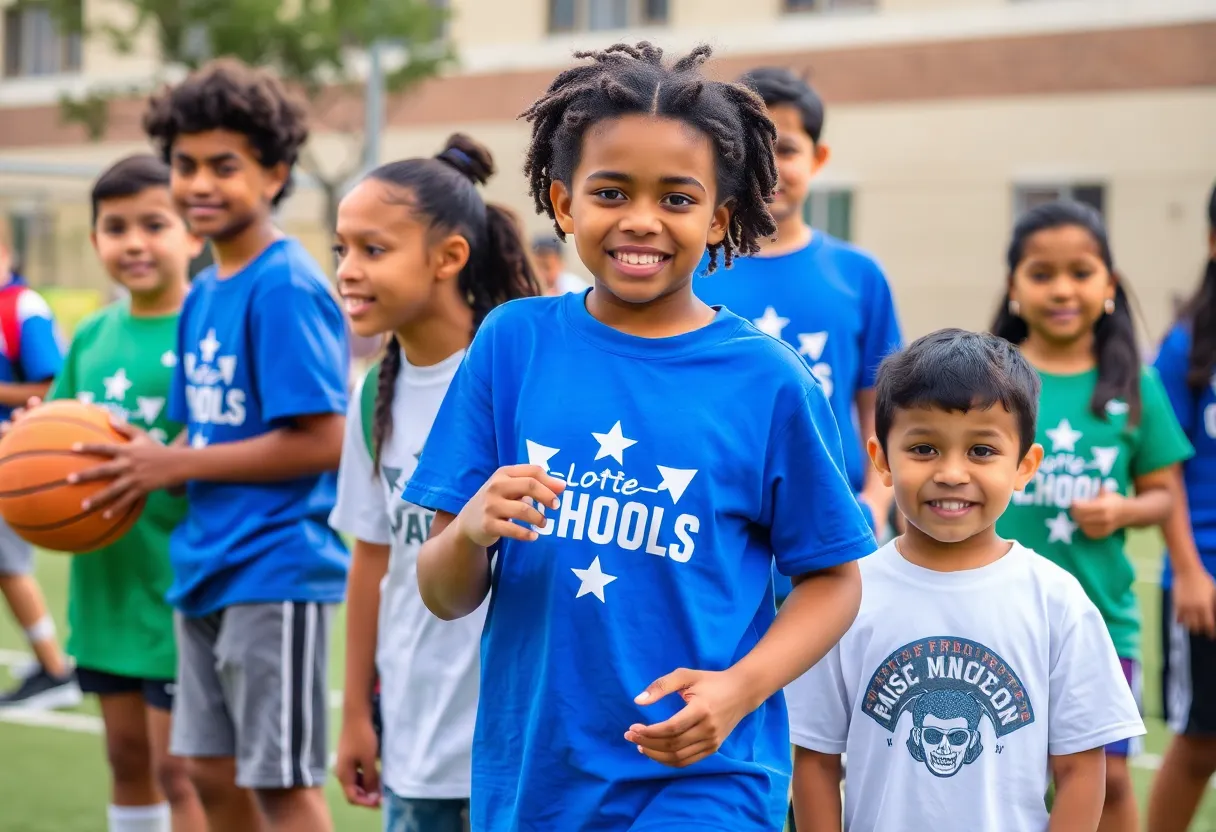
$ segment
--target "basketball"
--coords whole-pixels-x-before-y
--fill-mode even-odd
[[[122,516],[104,519],[102,509],[82,510],[82,502],[107,488],[111,480],[74,484],[67,484],[68,475],[85,471],[107,461],[104,457],[74,453],[71,448],[77,443],[123,444],[128,440],[112,428],[110,412],[98,406],[65,400],[42,404],[12,426],[0,443],[0,515],[18,535],[35,546],[66,553],[85,553],[115,542],[129,530],[142,512],[144,501],[140,501]]]

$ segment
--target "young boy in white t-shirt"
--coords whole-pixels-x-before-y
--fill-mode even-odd
[[[786,691],[795,750],[794,807],[798,832],[841,832],[841,753],[849,756],[844,785],[843,829],[849,832],[896,829],[948,832],[1093,832],[1099,824],[1104,798],[1105,744],[1143,734],[1145,730],[1101,616],[1073,576],[1031,551],[997,536],[993,527],[1014,494],[1032,480],[1044,452],[1034,441],[1039,379],[1014,346],[994,337],[952,329],[927,335],[884,361],[877,378],[876,435],[868,440],[870,457],[907,520],[907,532],[861,562],[864,596],[856,621],[834,649]],[[1053,777],[1056,793],[1050,815],[1044,798]]]

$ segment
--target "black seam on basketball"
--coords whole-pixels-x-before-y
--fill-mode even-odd
[[[83,454],[68,450],[47,449],[49,450],[38,450],[22,451],[0,459],[0,468],[10,461],[39,456],[64,457],[83,457],[97,461],[99,464],[105,462],[108,458],[97,455]],[[0,491],[0,499],[4,499],[25,496],[47,490],[67,484],[65,480],[61,479],[19,489]]]
[[[71,425],[83,428],[106,437],[112,441],[116,439],[113,431],[100,426],[95,423],[70,417],[54,415],[37,418],[37,424],[58,423]],[[22,423],[18,422],[16,427],[20,427]]]
[[[54,531],[76,522],[104,509],[95,507],[84,511],[65,519],[51,524],[35,526],[9,522],[10,527],[19,531],[37,532]]]
[[[105,533],[80,547],[80,551],[90,551],[112,543],[122,536],[114,534],[121,529],[123,535],[127,531],[124,527],[130,519],[132,514],[142,510],[143,505],[141,500],[129,507],[120,520],[109,528]]]
[[[120,520],[107,529],[105,533],[77,548],[82,551],[89,551],[106,544],[108,539],[130,519],[132,513],[142,510],[143,501],[139,501],[130,507]],[[12,523],[8,524],[11,528],[19,533],[23,531],[33,532],[54,531],[83,519],[95,513],[101,509],[93,509],[81,513],[68,520],[47,526],[35,527]]]

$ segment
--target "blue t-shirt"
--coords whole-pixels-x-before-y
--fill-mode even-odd
[[[583,293],[508,302],[487,317],[450,387],[404,499],[455,515],[501,465],[538,464],[570,484],[536,542],[502,541],[492,565],[492,593],[482,645],[482,688],[473,753],[472,827],[490,832],[596,830],[778,830],[784,821],[790,768],[787,715],[780,692],[742,720],[717,754],[683,770],[651,762],[622,737],[631,724],[661,722],[683,706],[677,695],[645,708],[632,700],[654,680],[680,667],[726,670],[752,649],[775,617],[770,575],[773,560],[784,575],[800,575],[862,557],[875,550],[875,541],[842,472],[840,440],[823,390],[794,352],[724,309],[705,328],[670,338],[646,339],[601,324],[586,311]]]
[[[27,287],[19,276],[14,275],[8,285],[22,287],[11,291],[19,291],[14,307],[20,334],[17,368],[9,360],[10,351],[4,340],[4,328],[0,326],[0,383],[33,383],[51,380],[60,372],[63,362],[63,355],[51,309],[43,297],[35,291]],[[0,404],[0,420],[7,420],[14,408]]]
[[[1205,566],[1210,573],[1216,575],[1216,373],[1206,386],[1197,390],[1188,386],[1186,379],[1192,342],[1189,326],[1177,325],[1168,333],[1161,346],[1155,365],[1178,420],[1195,450],[1195,455],[1184,463],[1184,475],[1194,539]],[[1164,567],[1163,585],[1169,587],[1172,583],[1172,569],[1167,557]]]
[[[221,281],[214,266],[199,273],[185,302],[179,324],[177,365],[169,402],[169,418],[185,424],[192,447],[250,439],[286,425],[293,417],[346,412],[349,354],[343,317],[321,270],[297,241],[281,238],[239,273]],[[187,485],[188,513],[170,541],[175,579],[167,598],[187,615],[201,616],[235,604],[286,601],[340,602],[350,556],[327,521],[337,496],[335,471],[278,482],[250,483],[192,481]]]

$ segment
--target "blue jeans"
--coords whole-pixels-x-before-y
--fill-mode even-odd
[[[385,788],[383,798],[383,832],[469,832],[469,801],[465,799],[441,799],[401,798]]]

